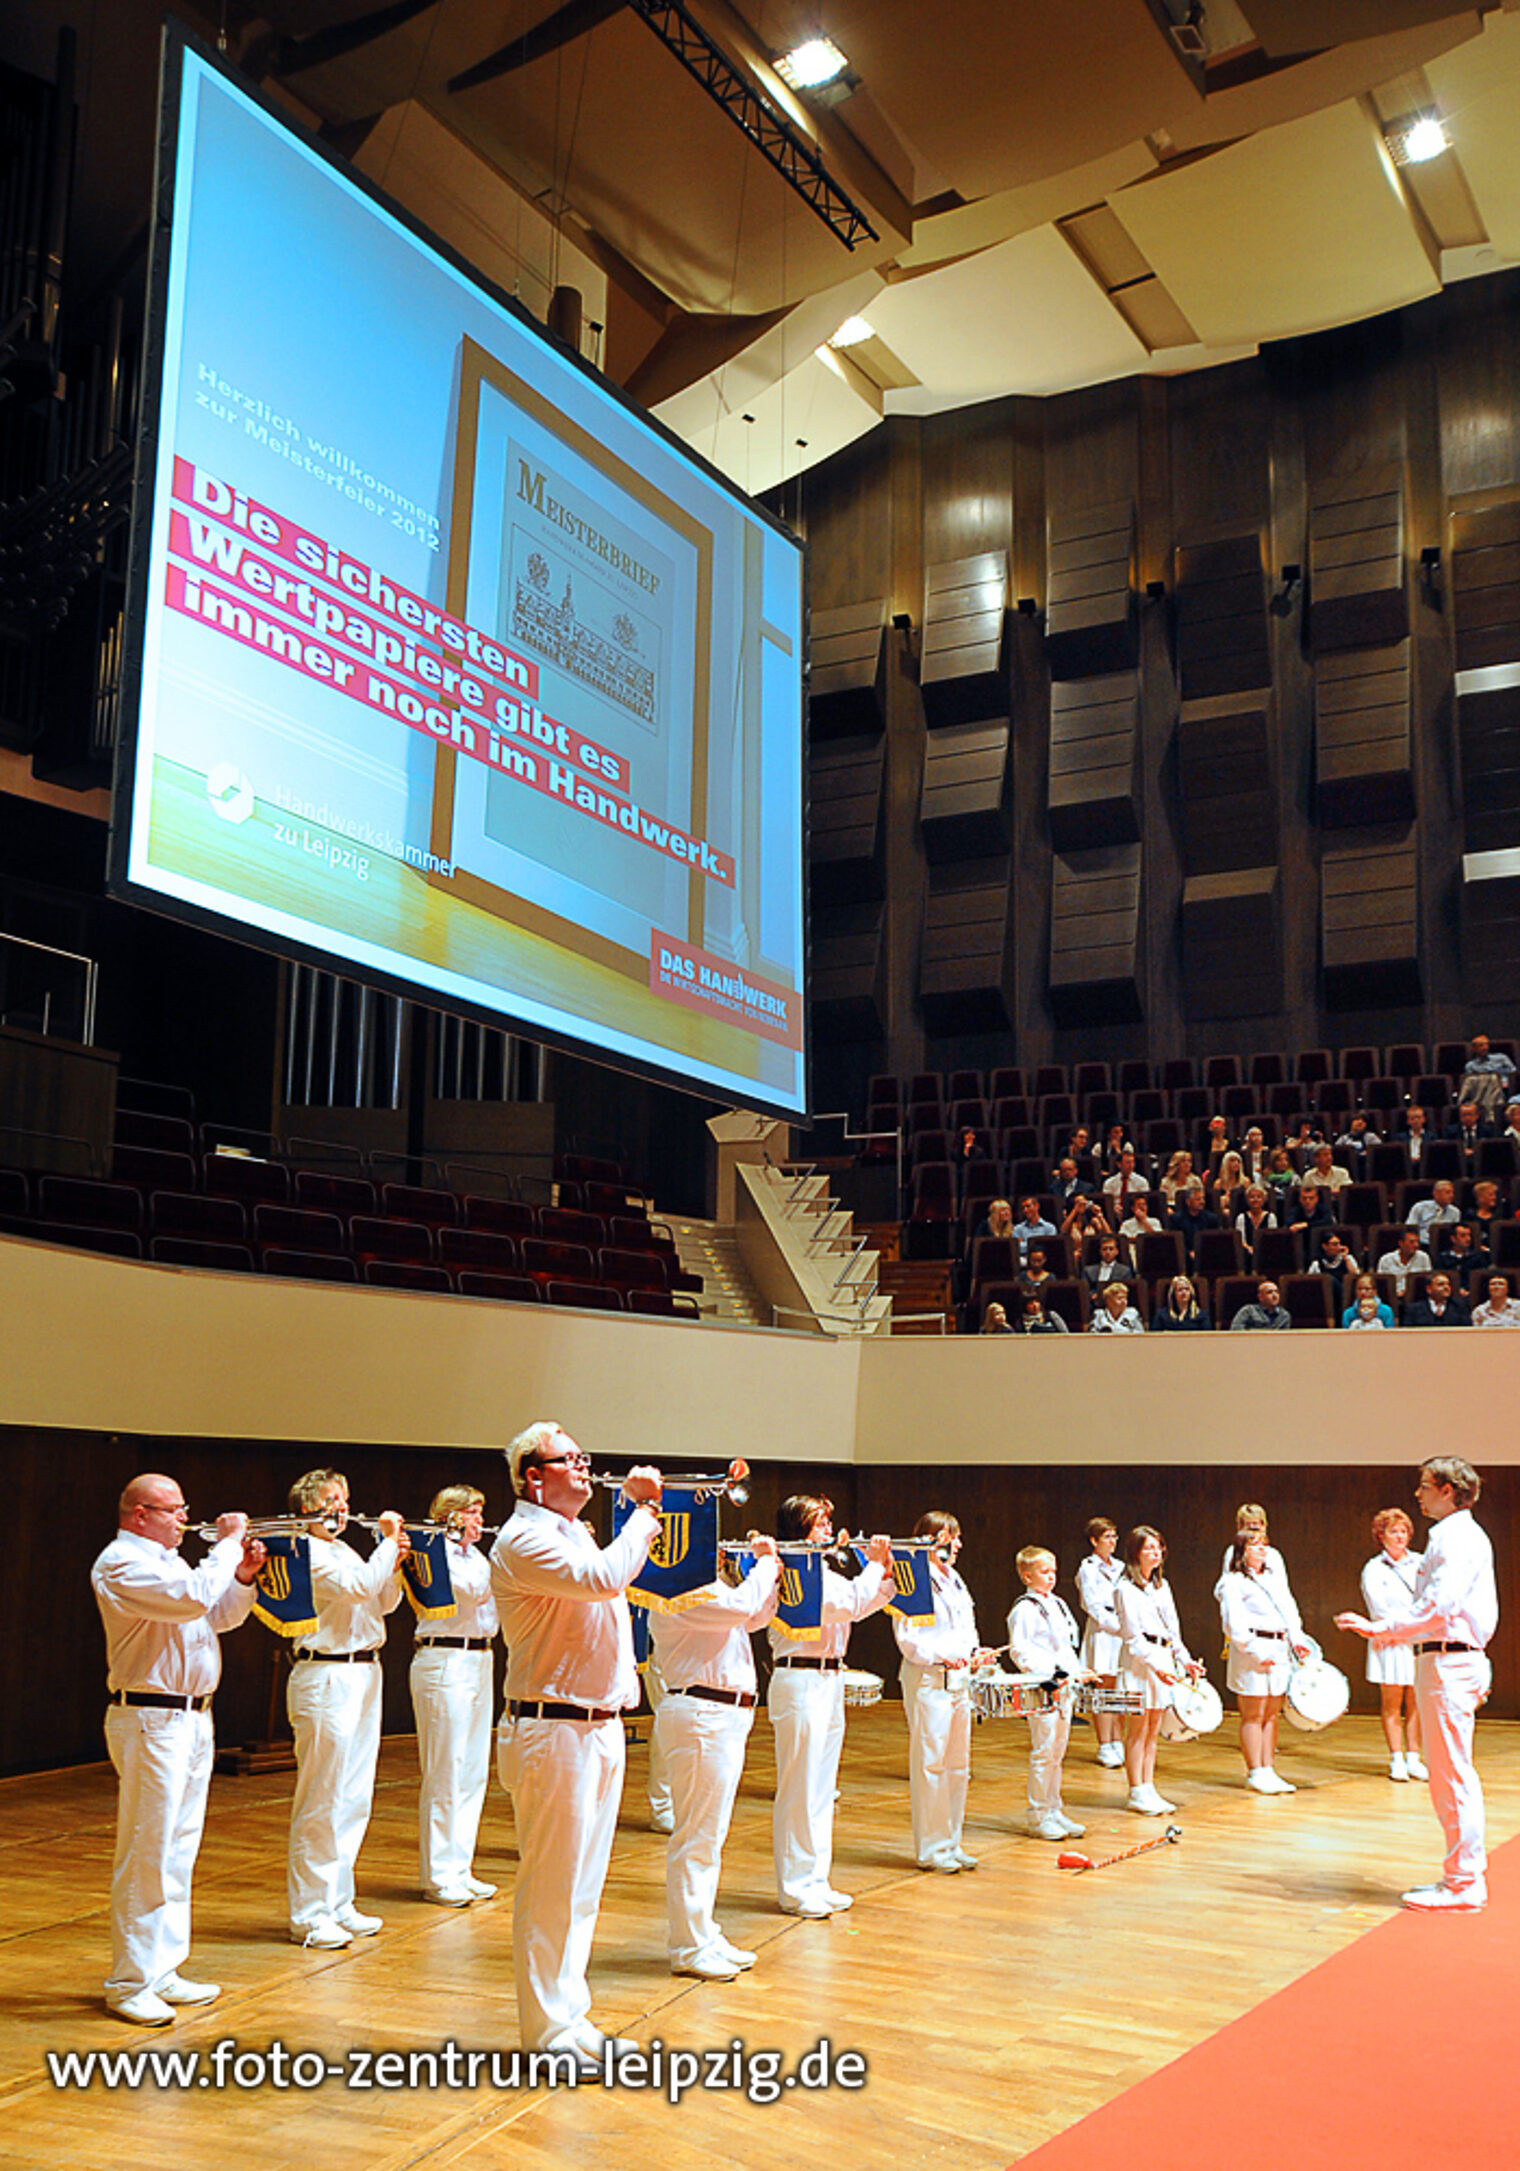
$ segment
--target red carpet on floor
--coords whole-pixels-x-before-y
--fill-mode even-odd
[[[1018,2171],[1438,2171],[1506,2171],[1520,2162],[1520,1838],[1490,1855],[1488,1909],[1478,1914],[1427,1915],[1405,1910],[1063,2134],[1018,2159]]]

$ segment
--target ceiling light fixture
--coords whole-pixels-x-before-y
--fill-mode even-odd
[[[848,63],[845,55],[830,39],[819,37],[796,46],[777,60],[776,68],[783,81],[796,90],[815,89],[833,81],[846,70]]]
[[[876,335],[866,319],[858,315],[852,315],[842,322],[828,343],[833,348],[841,350],[860,344]]]
[[[1390,143],[1396,163],[1421,163],[1436,157],[1449,148],[1449,140],[1440,119],[1435,114],[1427,113],[1416,116],[1394,134]]]

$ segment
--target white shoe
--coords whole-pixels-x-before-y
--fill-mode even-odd
[[[1097,1763],[1106,1768],[1115,1768],[1122,1767],[1124,1760],[1123,1745],[1118,1742],[1107,1742],[1099,1745],[1097,1753]]]
[[[1085,1836],[1086,1826],[1072,1819],[1062,1810],[1058,1815],[1058,1820],[1061,1824],[1063,1829],[1063,1835],[1068,1838],[1076,1838]]]
[[[1487,1905],[1486,1883],[1482,1880],[1476,1880],[1467,1886],[1456,1888],[1440,1883],[1413,1888],[1401,1894],[1401,1903],[1407,1908],[1430,1911],[1479,1911]]]
[[[1296,1784],[1287,1781],[1272,1767],[1266,1767],[1267,1775],[1271,1783],[1269,1790],[1275,1794],[1286,1795],[1297,1791]]]
[[[851,1908],[855,1902],[853,1896],[832,1887],[827,1887],[824,1896],[831,1912],[842,1912]]]
[[[1407,1752],[1405,1758],[1405,1766],[1408,1778],[1417,1781],[1428,1781],[1429,1777],[1428,1767],[1417,1752]]]
[[[807,1919],[825,1919],[835,1911],[829,1901],[817,1895],[810,1894],[804,1899],[792,1901],[781,1899],[778,1903],[781,1911],[786,1914]]]
[[[653,1832],[667,1836],[674,1832],[674,1822],[673,1811],[668,1810],[651,1811],[650,1827]]]
[[[322,1915],[307,1923],[292,1922],[289,1929],[290,1941],[299,1946],[323,1950],[344,1948],[352,1943],[354,1933],[334,1916]]]
[[[1048,1815],[1037,1821],[1031,1820],[1029,1828],[1030,1836],[1036,1837],[1042,1840],[1056,1842],[1063,1841],[1068,1835],[1065,1820],[1056,1815]]]
[[[979,1865],[978,1858],[966,1851],[964,1847],[957,1844],[953,1850],[962,1870],[975,1870]]]
[[[720,1933],[716,1941],[716,1949],[721,1952],[741,1971],[754,1967],[759,1956],[753,1951],[733,1945]]]
[[[917,1865],[921,1870],[952,1874],[959,1874],[962,1865],[958,1856],[953,1850],[945,1849],[937,1851],[918,1861]]]
[[[1154,1797],[1154,1790],[1143,1787],[1131,1787],[1125,1807],[1130,1811],[1138,1814],[1151,1815],[1162,1813]]]
[[[1410,1776],[1406,1755],[1402,1752],[1393,1752],[1390,1757],[1389,1776],[1391,1781],[1404,1782]]]
[[[334,1918],[340,1925],[356,1936],[374,1936],[383,1928],[383,1918],[362,1912],[351,1902],[335,1910]]]
[[[424,1891],[422,1896],[427,1902],[440,1906],[455,1908],[463,1908],[471,1905],[475,1894],[465,1887],[455,1888]]]
[[[1251,1791],[1265,1795],[1273,1795],[1278,1791],[1272,1784],[1271,1775],[1267,1767],[1259,1767],[1248,1771],[1246,1785]]]
[[[731,1981],[737,1979],[740,1969],[720,1948],[711,1947],[684,1961],[671,1961],[671,1974],[679,1976],[690,1976],[709,1981]]]
[[[174,2006],[167,2002],[153,1990],[146,1987],[124,1996],[106,1995],[107,2010],[119,2018],[139,2026],[158,2027],[170,2024],[176,2018]]]
[[[156,1996],[175,2007],[209,2004],[221,1995],[221,1985],[196,1981],[185,1978],[175,1972],[156,1985]]]
[[[472,1900],[485,1900],[496,1897],[499,1888],[496,1884],[484,1881],[470,1875],[466,1880],[466,1887]]]

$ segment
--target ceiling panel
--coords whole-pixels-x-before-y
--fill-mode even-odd
[[[1116,377],[1146,366],[1146,351],[1054,228],[1044,227],[941,270],[888,286],[870,307],[871,325],[920,380],[920,387],[887,395],[891,412],[927,413],[1009,392],[1046,393]]]
[[[1426,71],[1457,156],[1495,251],[1506,260],[1520,260],[1520,17],[1507,14],[1488,16],[1481,38],[1428,65]]]
[[[1439,282],[1407,211],[1377,129],[1358,104],[1346,102],[1137,185],[1112,197],[1112,207],[1204,342],[1215,346],[1287,336],[1350,321],[1415,301],[1437,291]]]
[[[879,407],[862,393],[851,375],[837,371],[815,353],[785,378],[739,408],[726,404],[712,378],[668,400],[653,410],[664,423],[750,495],[761,493],[842,449],[880,421]]]

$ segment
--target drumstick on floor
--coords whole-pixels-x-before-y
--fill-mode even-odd
[[[1057,1858],[1057,1867],[1061,1869],[1099,1870],[1133,1858],[1166,1845],[1179,1843],[1182,1837],[1182,1828],[1174,1825],[1168,1827],[1162,1835],[1097,1861],[1079,1852],[1063,1852]]]

